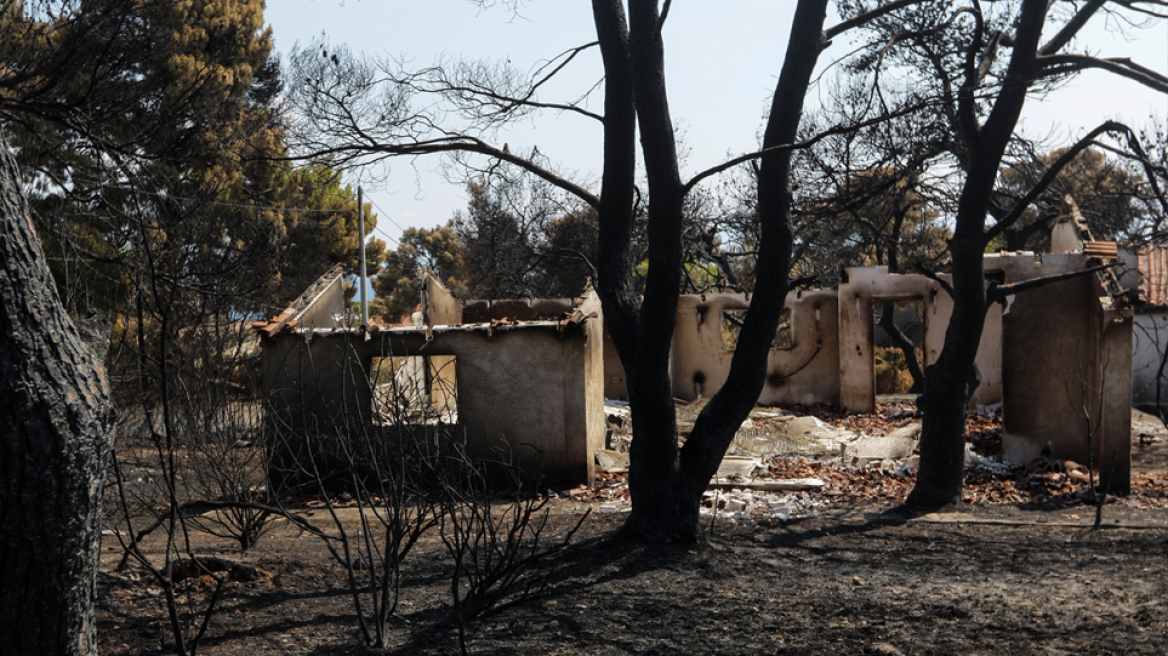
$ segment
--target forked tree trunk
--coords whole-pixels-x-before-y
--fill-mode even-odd
[[[86,348],[60,302],[31,221],[16,167],[4,141],[0,140],[0,331],[3,335],[0,358],[0,468],[0,654],[96,654],[94,613],[100,510],[105,470],[112,448],[109,396],[104,369],[95,355]]]
[[[664,87],[664,62],[655,2],[632,3],[631,16],[636,103],[650,190],[649,236],[650,244],[649,278],[640,317],[635,370],[632,382],[633,441],[629,477],[633,508],[623,530],[626,535],[649,540],[696,540],[701,534],[699,515],[701,497],[735,434],[757,400],[765,382],[767,358],[787,295],[792,241],[788,218],[791,201],[789,182],[791,150],[782,147],[795,142],[805,94],[818,57],[824,45],[823,25],[828,0],[803,0],[798,3],[764,138],[759,180],[759,210],[762,233],[755,275],[757,281],[726,381],[702,411],[684,447],[679,450],[669,367],[669,357],[681,280],[681,202],[685,192],[677,174],[677,161]]]
[[[626,526],[627,534],[655,539],[672,537],[678,516],[677,484],[679,475],[678,438],[670,372],[671,349],[682,276],[682,214],[683,188],[680,176],[673,123],[669,112],[664,65],[664,48],[656,0],[630,0],[629,5],[630,51],[636,111],[649,194],[647,235],[649,243],[645,291],[638,319],[636,345],[630,382],[633,440],[630,450],[629,487],[634,506]]]
[[[972,145],[950,245],[952,258],[954,311],[947,330],[941,354],[926,376],[925,394],[921,402],[923,418],[918,479],[907,500],[908,505],[925,508],[961,502],[964,467],[964,421],[968,396],[968,387],[984,325],[986,302],[983,256],[989,240],[985,228],[990,198],[1002,159],[1020,115],[1034,72],[1044,20],[1048,6],[1045,0],[1023,0],[1013,44],[1013,51],[1004,84],[983,126],[970,139]],[[962,90],[962,100],[972,123],[975,87],[968,83]]]

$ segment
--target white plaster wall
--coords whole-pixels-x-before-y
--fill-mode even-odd
[[[1139,406],[1156,404],[1156,374],[1165,349],[1168,349],[1168,310],[1138,314],[1135,316],[1132,340],[1133,362],[1132,385],[1133,404]],[[1162,393],[1161,404],[1168,404],[1168,370],[1161,381]]]

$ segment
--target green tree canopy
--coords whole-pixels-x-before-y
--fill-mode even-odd
[[[1065,199],[1068,195],[1074,199],[1094,236],[1098,239],[1133,241],[1142,241],[1139,235],[1144,226],[1142,205],[1138,202],[1143,175],[1126,162],[1097,148],[1088,148],[1076,156],[1058,175],[1005,236],[1004,246],[1012,250],[1042,250],[1049,242],[1049,231],[1054,221],[1065,212]],[[1054,162],[1068,150],[1064,147],[1040,155],[1027,148],[1025,153],[1012,161],[1003,170],[996,193],[1002,204],[1015,203],[1038,182]]]
[[[452,226],[448,225],[431,230],[423,228],[408,228],[403,232],[398,248],[386,254],[384,267],[373,283],[377,297],[371,311],[381,316],[385,321],[396,323],[409,316],[421,300],[420,277],[424,269],[437,275],[456,297],[468,298],[467,262],[464,248]]]

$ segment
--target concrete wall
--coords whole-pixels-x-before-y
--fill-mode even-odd
[[[584,397],[584,415],[571,425],[564,428],[566,459],[570,469],[562,479],[570,482],[584,472],[588,485],[595,479],[595,452],[605,448],[605,435],[606,431],[604,406],[605,372],[605,330],[602,318],[603,312],[600,299],[595,292],[590,290],[584,297],[579,309],[587,316],[596,315],[580,324],[584,327],[583,356],[584,367],[582,384],[580,391]],[[578,463],[585,462],[585,469],[581,472]],[[579,439],[578,432],[583,427],[583,440]],[[576,375],[569,371],[568,376]]]
[[[1145,306],[1138,307],[1134,319],[1132,343],[1133,353],[1132,391],[1133,405],[1154,413],[1156,404],[1156,380],[1161,361],[1168,346],[1168,307]],[[1119,272],[1119,285],[1126,289],[1137,290],[1144,281],[1138,266],[1138,251],[1120,246],[1118,250],[1122,265]],[[1168,407],[1168,368],[1161,379],[1161,398],[1159,402],[1161,407]]]
[[[970,400],[971,406],[989,406],[1003,402],[1002,373],[1003,364],[1002,353],[1003,328],[1002,323],[1002,306],[994,303],[986,312],[981,339],[975,361],[980,377],[980,383]],[[953,301],[946,292],[938,290],[928,323],[934,329],[926,333],[926,364],[932,364],[938,359],[944,344],[945,333],[953,312]],[[986,274],[993,275],[988,269]]]
[[[457,365],[456,358],[452,356],[431,356],[426,358],[426,386],[429,391],[429,398],[432,407],[439,412],[456,412],[458,408],[457,389]],[[427,272],[423,277],[423,319],[426,326],[447,325],[458,325],[462,323],[463,305],[434,277]]]
[[[875,408],[875,367],[872,347],[874,339],[874,304],[887,301],[919,301],[922,305],[924,366],[928,367],[937,360],[943,347],[945,332],[953,311],[952,301],[936,282],[922,275],[912,274],[889,274],[885,267],[847,268],[847,283],[840,286],[840,357],[841,405],[854,412],[873,412]],[[987,314],[976,362],[982,381],[971,399],[972,405],[990,405],[1002,401],[1001,378],[1001,316],[999,307],[991,307]]]
[[[319,332],[282,332],[262,340],[263,387],[267,403],[265,418],[266,432],[271,445],[270,475],[275,491],[284,492],[289,487],[298,487],[310,482],[308,472],[316,472],[332,488],[347,479],[350,459],[341,452],[335,436],[360,436],[373,422],[372,389],[368,375],[370,363],[363,351],[364,342],[351,339],[352,331],[339,329]]]
[[[619,355],[606,327],[603,338],[604,346],[603,351],[604,373],[603,379],[604,389],[604,398],[611,399],[627,399],[629,393],[627,375],[621,362]]]
[[[845,269],[847,281],[839,287],[839,353],[840,404],[852,412],[874,412],[876,407],[875,391],[874,330],[874,303],[889,301],[917,301],[922,302],[924,355],[926,367],[936,360],[943,344],[944,332],[952,312],[952,302],[935,281],[918,274],[888,274],[886,267],[859,267]],[[993,373],[995,366],[982,366],[982,351],[989,352],[984,345],[987,337],[983,337],[983,348],[979,352],[979,368]]]
[[[540,324],[495,331],[493,335],[482,329],[434,330],[433,339],[422,350],[431,354],[450,354],[457,357],[458,423],[466,432],[473,453],[480,457],[497,457],[495,449],[507,448],[529,473],[541,472],[547,486],[564,488],[591,482],[594,476],[594,449],[603,447],[603,398],[600,380],[593,380],[601,365],[597,340],[588,340],[586,324],[567,325],[561,332],[555,324]],[[383,341],[383,349],[395,340],[387,335],[375,341]]]
[[[1011,297],[1003,318],[1003,448],[1006,461],[1023,464],[1045,452],[1053,457],[1088,463],[1088,433],[1094,443],[1093,461],[1106,480],[1114,470],[1113,492],[1126,491],[1130,472],[1131,311],[1111,309],[1111,300],[1104,292],[1096,276],[1090,275],[1055,283]],[[1082,269],[1088,261],[1083,254],[1050,254],[1027,261],[1020,257],[1000,264],[1008,283]]]
[[[463,306],[445,287],[440,281],[428,273],[423,275],[423,296],[422,305],[425,324],[429,326],[444,325],[459,325],[463,323]]]
[[[552,299],[513,299],[491,300],[474,300],[467,303],[462,312],[462,323],[482,323],[504,319],[524,321],[550,320],[572,311],[581,299],[554,298]]]
[[[343,276],[338,275],[329,280],[325,281],[319,296],[313,301],[295,317],[298,328],[332,328],[341,326],[341,322],[337,320],[337,316],[344,316],[347,306],[344,297]]]
[[[457,360],[450,383],[456,390],[458,430],[464,430],[474,456],[495,459],[505,450],[530,474],[540,473],[546,487],[567,488],[594,480],[594,450],[603,447],[603,344],[599,302],[593,293],[585,298],[579,309],[594,316],[579,323],[537,322],[490,328],[485,325],[376,329],[367,334],[356,330],[333,330],[308,333],[284,332],[264,340],[265,383],[270,403],[269,428],[293,439],[277,460],[288,472],[311,459],[328,462],[331,469],[343,463],[327,451],[329,436],[367,434],[373,430],[371,386],[368,377],[373,357],[425,356],[433,363]]]
[[[823,403],[834,404],[839,400],[839,357],[837,304],[834,292],[791,292],[784,305],[790,312],[791,347],[771,349],[768,355],[767,381],[757,403],[766,405],[781,405]],[[672,377],[675,397],[685,401],[700,397],[709,398],[721,388],[728,375],[733,351],[723,348],[723,313],[748,309],[746,297],[740,294],[708,294],[703,296],[687,295],[680,298],[672,355]]]
[[[1132,340],[1133,356],[1132,388],[1133,404],[1138,407],[1150,409],[1156,405],[1156,378],[1165,349],[1168,349],[1168,310],[1160,308],[1135,314]],[[1168,368],[1161,378],[1161,406],[1168,406]]]

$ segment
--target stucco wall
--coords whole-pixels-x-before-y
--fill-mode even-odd
[[[586,342],[584,325],[567,326],[561,335],[555,326],[544,325],[497,331],[490,337],[485,330],[435,332],[433,341],[425,349],[433,353],[448,352],[458,357],[457,377],[459,426],[465,429],[474,454],[490,458],[499,447],[509,450],[528,472],[541,471],[546,485],[567,487],[592,481],[594,473],[594,449],[603,444],[603,412],[589,412],[589,407],[602,408],[603,400],[599,381],[587,380],[597,365],[588,361],[594,349]]]
[[[952,311],[952,304],[936,282],[922,275],[914,274],[888,274],[886,267],[859,267],[846,269],[847,282],[839,286],[839,352],[840,404],[854,412],[875,412],[875,365],[873,349],[874,327],[874,303],[886,301],[918,301],[922,303],[924,342],[922,350],[926,367],[937,359],[943,344],[944,331]]]
[[[1002,377],[1002,347],[1003,333],[1001,304],[994,304],[987,309],[977,355],[975,361],[980,377],[980,383],[969,401],[972,406],[989,406],[1003,402]],[[953,312],[953,303],[948,294],[938,288],[929,311],[927,325],[933,329],[926,331],[925,348],[926,366],[936,361],[939,357],[944,344],[945,333]]]
[[[610,399],[627,399],[629,393],[627,376],[615,346],[606,328],[605,327],[603,340],[604,344],[603,352],[604,372],[603,382],[604,386],[604,397]]]
[[[296,317],[298,328],[327,328],[338,327],[342,324],[336,317],[344,315],[346,308],[344,296],[343,277],[338,275],[328,283],[317,298]]]
[[[1156,403],[1156,378],[1165,349],[1168,349],[1168,310],[1159,309],[1135,315],[1132,340],[1133,358],[1132,389],[1134,406],[1152,408]],[[1161,378],[1161,406],[1168,406],[1168,367]]]
[[[460,325],[463,321],[463,306],[438,280],[429,274],[423,274],[423,285],[424,293],[422,305],[425,316],[424,321],[428,326],[443,325]]]
[[[274,490],[280,493],[311,483],[307,472],[317,472],[326,485],[332,488],[345,484],[349,459],[339,448],[335,436],[361,436],[372,423],[372,389],[368,376],[370,362],[363,353],[362,344],[348,337],[353,331],[337,330],[314,333],[285,332],[262,339],[263,386],[268,406],[265,414],[266,432],[270,447],[269,473]]]
[[[455,356],[435,356],[427,357],[428,369],[426,373],[429,382],[430,402],[433,409],[442,412],[456,411],[458,407],[457,390],[457,362]],[[435,278],[427,272],[423,277],[424,296],[422,302],[424,321],[427,326],[445,325],[458,325],[462,323],[463,305]]]
[[[432,362],[451,357],[458,359],[455,375],[459,429],[465,430],[472,452],[479,457],[498,457],[500,448],[509,452],[530,474],[541,473],[546,486],[564,488],[591,482],[594,475],[594,450],[603,446],[603,383],[599,377],[603,364],[598,317],[575,325],[544,322],[488,330],[484,327],[397,328],[373,331],[368,341],[362,331],[317,331],[309,341],[299,333],[282,333],[266,341],[264,354],[266,387],[271,403],[271,426],[286,435],[303,436],[355,435],[372,429],[370,385],[365,377],[373,357],[396,355],[426,355]],[[302,449],[292,449],[281,461],[305,457]],[[294,438],[297,445],[309,444]]]
[[[1126,491],[1130,472],[1131,312],[1114,310],[1094,274],[1051,284],[1013,296],[1003,316],[1003,451],[1007,462],[1026,463],[1043,453],[1084,463],[1088,462],[1088,433],[1094,443],[1094,464],[1107,480],[1114,471],[1113,492]],[[1028,263],[1019,258],[1004,265],[1006,283],[1082,269],[1088,262],[1083,254],[1049,254]]]
[[[768,355],[767,380],[758,402],[765,405],[784,404],[837,403],[839,396],[839,359],[837,303],[834,292],[806,292],[801,295],[793,292],[786,299],[785,307],[790,310],[791,348],[772,348]],[[746,297],[740,294],[708,294],[703,296],[689,295],[680,297],[672,357],[672,374],[674,393],[677,398],[688,401],[700,397],[709,398],[723,386],[728,375],[733,351],[723,348],[723,313],[748,309]]]

